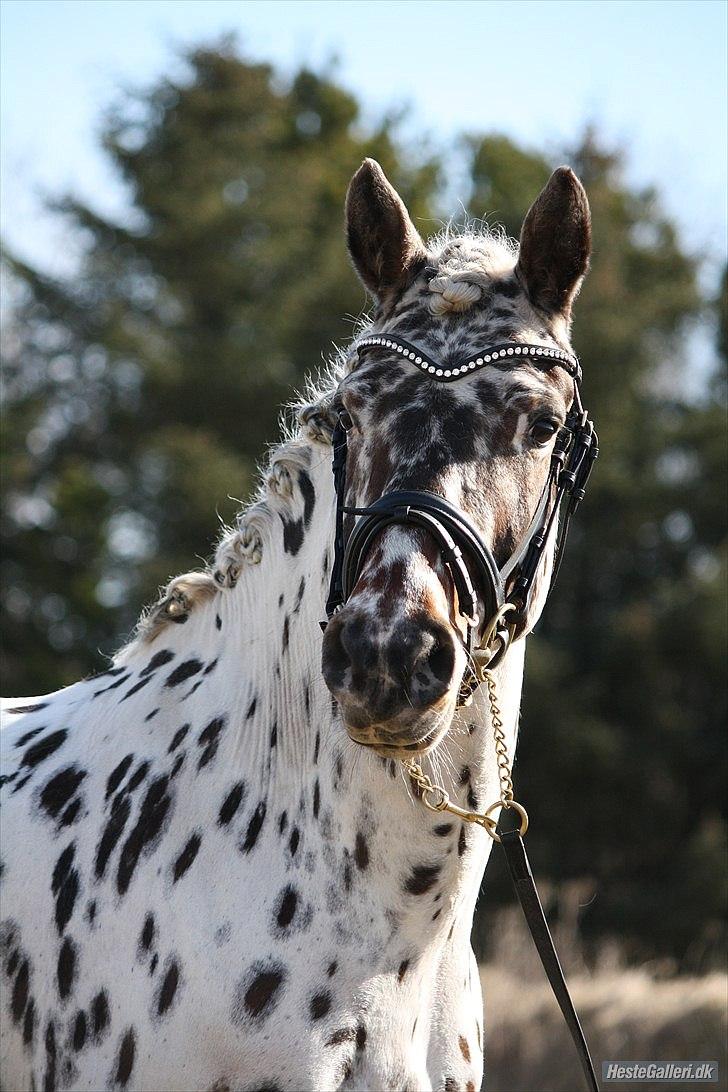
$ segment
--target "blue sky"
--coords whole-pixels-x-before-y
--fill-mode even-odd
[[[338,78],[364,100],[368,119],[405,104],[411,108],[406,130],[445,143],[461,131],[499,130],[538,149],[556,150],[572,141],[591,120],[607,138],[627,146],[630,179],[659,186],[668,209],[679,219],[687,245],[718,262],[726,247],[726,3],[718,0],[347,0],[2,0],[2,232],[16,251],[54,271],[65,268],[70,241],[42,208],[42,194],[72,190],[105,212],[123,209],[124,194],[96,145],[100,114],[121,86],[146,84],[174,67],[176,48],[235,30],[248,56],[273,61],[285,75],[304,63],[316,67],[336,59]]]

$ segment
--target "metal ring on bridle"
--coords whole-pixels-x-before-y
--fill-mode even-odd
[[[529,819],[527,811],[518,801],[514,800],[504,801],[500,799],[487,808],[483,814],[483,818],[489,822],[481,823],[495,842],[501,843],[501,839],[497,829],[496,823],[491,819],[491,815],[496,809],[505,810],[514,809],[520,816],[520,823],[519,832],[522,838],[528,830],[529,823]]]

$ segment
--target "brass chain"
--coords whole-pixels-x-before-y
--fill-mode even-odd
[[[481,825],[495,841],[501,841],[497,829],[497,821],[491,817],[491,812],[502,809],[513,809],[520,815],[520,834],[524,835],[528,827],[528,816],[524,807],[514,798],[511,768],[498,700],[496,680],[492,673],[486,670],[482,673],[487,686],[491,720],[493,727],[501,793],[500,798],[481,813],[464,809],[453,803],[447,791],[431,779],[414,760],[403,760],[402,765],[413,782],[418,786],[423,804],[431,811],[451,813],[464,821]]]
[[[485,671],[484,675],[488,693],[491,718],[495,741],[495,746],[501,791],[500,801],[503,807],[509,807],[514,798],[513,786],[511,774],[511,765],[509,759],[498,700],[496,681],[491,671]]]

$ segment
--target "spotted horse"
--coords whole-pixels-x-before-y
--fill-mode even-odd
[[[49,695],[10,701],[5,709],[2,844],[2,1087],[8,1090],[376,1090],[476,1092],[483,1076],[483,1010],[478,970],[469,940],[476,898],[492,841],[484,830],[457,815],[479,812],[500,796],[499,755],[514,750],[527,634],[537,621],[547,593],[558,530],[551,520],[526,605],[509,631],[515,638],[488,677],[497,690],[502,728],[496,749],[486,685],[471,685],[467,705],[461,699],[472,661],[472,631],[486,622],[482,593],[464,608],[469,576],[480,594],[478,574],[447,559],[440,539],[421,524],[385,520],[366,547],[321,641],[321,625],[340,536],[351,537],[359,510],[396,491],[417,491],[442,498],[463,513],[501,567],[517,550],[549,485],[550,467],[575,394],[569,331],[572,305],[589,262],[590,220],[585,191],[569,168],[558,168],[526,216],[518,246],[492,231],[445,232],[426,245],[378,164],[368,159],[354,176],[346,200],[349,254],[376,306],[320,386],[298,407],[297,426],[273,453],[256,497],[221,540],[210,569],[174,578],[106,671]],[[345,496],[337,499],[332,472],[332,433],[347,430]],[[413,768],[446,791],[455,812],[427,810]]]

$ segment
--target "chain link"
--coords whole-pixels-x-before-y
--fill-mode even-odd
[[[458,817],[464,821],[481,825],[495,841],[501,841],[497,831],[497,821],[491,817],[490,813],[500,808],[513,809],[520,815],[520,834],[524,835],[528,827],[528,816],[525,809],[514,797],[510,763],[498,699],[496,679],[492,673],[486,670],[482,673],[487,686],[491,721],[493,728],[501,794],[499,800],[495,802],[482,813],[466,810],[453,803],[447,791],[431,779],[414,760],[404,760],[402,764],[408,775],[419,789],[422,802],[430,810],[436,812],[445,811]]]

